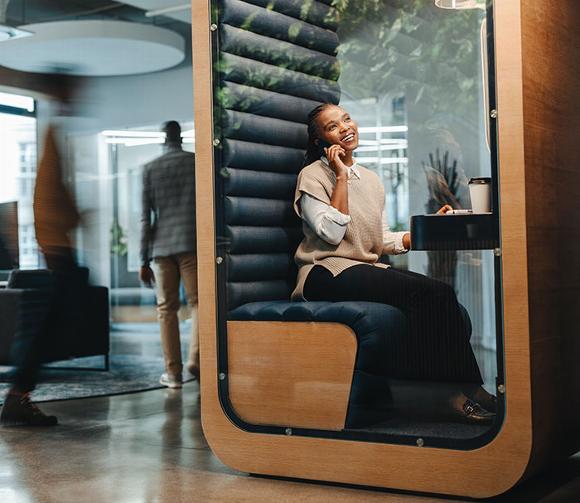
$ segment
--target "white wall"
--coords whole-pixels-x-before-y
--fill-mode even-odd
[[[193,120],[193,82],[192,67],[188,65],[161,72],[125,77],[94,78],[89,81],[83,94],[86,98],[86,105],[83,110],[88,118],[85,126],[95,131],[107,129],[121,129],[160,124],[168,120],[177,120],[181,122],[189,122]]]
[[[175,69],[143,75],[87,79],[78,108],[72,112],[83,115],[79,117],[58,119],[67,138],[68,168],[74,170],[74,185],[78,205],[85,218],[82,227],[77,234],[81,261],[90,268],[93,281],[103,285],[110,285],[110,232],[113,214],[112,205],[112,183],[108,145],[99,134],[102,130],[144,128],[158,131],[162,123],[168,120],[176,120],[191,128],[193,120],[193,79],[191,66],[184,65]],[[124,163],[138,168],[144,161],[149,161],[154,151],[162,151],[156,146],[151,149],[141,147],[120,150],[126,154],[136,154],[129,159],[122,155]],[[138,220],[132,223],[138,231]]]

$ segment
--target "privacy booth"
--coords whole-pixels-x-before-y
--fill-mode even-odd
[[[580,152],[574,138],[580,120],[580,71],[573,63],[580,58],[580,15],[573,0],[552,3],[539,0],[433,0],[399,1],[333,0],[296,2],[291,0],[194,0],[193,26],[202,415],[204,432],[213,451],[227,465],[249,473],[476,497],[502,494],[552,460],[579,450],[578,406],[580,342],[575,334],[580,315],[576,305],[580,294],[578,230]],[[297,274],[293,256],[303,236],[303,224],[293,208],[297,176],[303,166],[308,112],[321,103],[339,104],[357,120],[360,140],[354,159],[383,181],[387,219],[392,231],[411,229],[412,251],[382,259],[397,269],[423,274],[445,284],[457,294],[467,338],[487,391],[497,397],[497,417],[487,425],[459,422],[438,410],[445,389],[463,384],[450,377],[443,382],[417,370],[441,363],[445,342],[411,337],[409,312],[384,303],[290,301]],[[484,179],[489,185],[489,208],[477,207],[472,185]],[[443,203],[464,211],[451,215],[434,215]]]

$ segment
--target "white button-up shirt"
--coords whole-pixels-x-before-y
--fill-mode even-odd
[[[338,245],[342,240],[346,232],[347,226],[351,219],[349,215],[344,214],[332,206],[318,199],[307,193],[303,193],[300,199],[301,217],[318,236],[325,241],[333,245]],[[403,245],[403,236],[408,232],[394,232],[390,230],[387,219],[386,210],[384,210],[382,219],[383,229],[383,254],[400,254],[408,251]],[[356,162],[352,166],[348,167],[347,177],[348,183],[356,179],[360,179],[360,171]],[[320,159],[328,166],[328,161],[325,156]]]

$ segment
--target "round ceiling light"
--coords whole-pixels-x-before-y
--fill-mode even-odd
[[[93,76],[115,76],[147,73],[167,69],[177,65],[183,61],[185,44],[184,39],[178,34],[170,30],[149,25],[120,21],[80,20],[41,23],[26,25],[19,28],[35,33],[29,37],[3,41],[0,53],[0,65],[21,71],[43,73],[53,72],[56,68],[65,69],[72,75]]]

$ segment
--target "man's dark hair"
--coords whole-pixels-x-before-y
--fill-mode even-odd
[[[180,124],[176,121],[168,121],[163,125],[162,130],[166,135],[165,143],[182,143],[181,132],[181,128]]]

